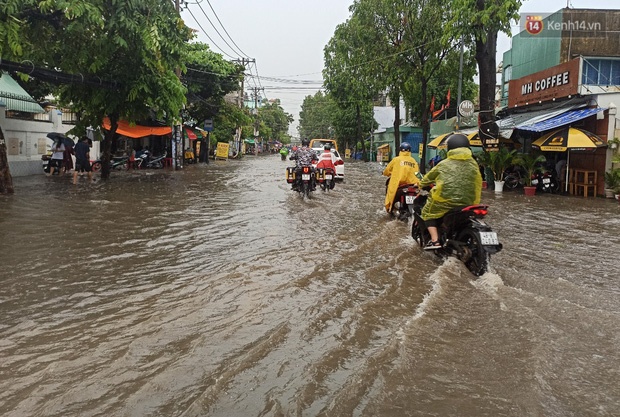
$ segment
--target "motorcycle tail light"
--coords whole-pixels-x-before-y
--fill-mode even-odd
[[[477,215],[485,216],[488,212],[488,210],[482,209],[474,209],[473,212]]]
[[[305,173],[309,173],[309,167],[303,167],[303,172]]]

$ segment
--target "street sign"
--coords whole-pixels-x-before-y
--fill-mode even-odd
[[[472,117],[474,113],[474,104],[469,100],[465,100],[460,103],[459,108],[459,112],[462,117]]]
[[[207,119],[204,122],[204,130],[209,132],[212,131],[213,131],[213,120]]]

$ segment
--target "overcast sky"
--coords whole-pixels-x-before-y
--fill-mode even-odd
[[[210,45],[213,50],[222,54],[224,58],[230,60],[248,57],[256,59],[256,65],[249,68],[255,77],[246,80],[246,87],[265,87],[264,95],[269,99],[279,98],[285,111],[293,115],[295,120],[288,133],[296,137],[300,107],[305,96],[314,94],[321,85],[323,64],[323,48],[332,36],[337,25],[346,21],[353,0],[193,0],[181,14],[188,25],[198,31],[198,40]],[[546,0],[533,2],[525,1],[520,12],[554,12],[567,6],[567,0]],[[618,9],[618,0],[570,0],[570,8]],[[510,48],[510,38],[501,33],[498,40],[498,65],[504,52]],[[513,33],[519,33],[518,23],[514,23]],[[271,78],[295,80],[289,83]],[[257,73],[261,81],[256,78]]]

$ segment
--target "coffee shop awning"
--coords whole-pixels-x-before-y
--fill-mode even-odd
[[[126,121],[122,120],[118,122],[117,134],[128,137],[135,138],[139,138],[148,136],[152,135],[157,136],[161,136],[170,135],[172,130],[171,127],[155,127],[136,125],[131,125]],[[103,120],[103,127],[107,130],[111,130],[111,125],[108,117]]]
[[[570,124],[574,122],[591,116],[607,109],[605,108],[590,108],[586,109],[572,110],[540,122],[524,126],[518,127],[518,129],[523,130],[537,132],[541,132],[553,129]]]

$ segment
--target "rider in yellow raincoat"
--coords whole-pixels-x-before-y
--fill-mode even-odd
[[[385,207],[388,212],[391,211],[395,196],[399,186],[410,184],[418,184],[419,178],[415,175],[420,171],[417,162],[411,156],[411,147],[409,143],[403,142],[400,147],[399,156],[394,158],[387,166],[382,175],[390,177],[385,199]]]
[[[432,239],[425,249],[436,249],[441,247],[438,241],[437,220],[441,218],[450,210],[457,207],[479,204],[481,196],[482,180],[477,162],[473,158],[469,145],[469,141],[465,135],[455,134],[449,137],[447,141],[447,159],[442,161],[426,174],[418,186],[422,188],[435,183],[435,187],[431,190],[427,201],[422,210],[421,215],[427,226]]]

